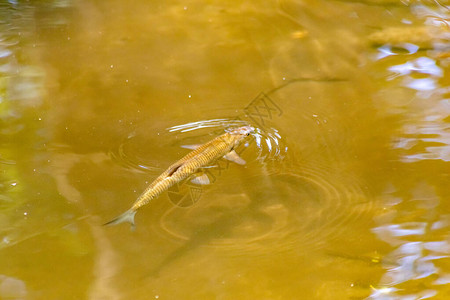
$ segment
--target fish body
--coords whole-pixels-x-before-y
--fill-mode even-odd
[[[237,162],[241,164],[246,163],[242,159],[238,157],[234,150],[244,138],[254,131],[254,128],[250,126],[243,126],[225,133],[198,147],[173,164],[164,172],[153,181],[136,200],[129,210],[104,225],[112,225],[125,222],[129,222],[134,230],[135,225],[134,220],[134,216],[139,208],[145,205],[175,184],[198,172],[200,168],[210,165],[217,160],[223,157]]]

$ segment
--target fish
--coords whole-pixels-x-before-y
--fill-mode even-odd
[[[221,135],[202,145],[188,146],[194,150],[170,166],[147,187],[128,210],[114,219],[103,225],[114,225],[127,222],[131,224],[131,230],[135,230],[135,223],[134,218],[137,211],[152,200],[158,197],[165,191],[175,184],[180,182],[187,178],[196,174],[202,168],[209,166],[222,157],[228,160],[233,161],[239,164],[245,164],[245,161],[233,150],[238,147],[245,138],[255,131],[255,128],[251,126],[244,126],[232,129]],[[198,176],[192,180],[197,184],[208,184],[209,181],[204,173],[203,176]]]

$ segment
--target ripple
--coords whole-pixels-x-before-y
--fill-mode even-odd
[[[140,133],[133,133],[124,139],[116,149],[110,150],[110,155],[112,159],[123,166],[137,171],[146,172],[162,172],[163,170],[153,166],[158,165],[158,159],[149,159],[148,149],[148,145],[153,145],[151,150],[171,146],[180,148],[184,146],[202,144],[222,134],[231,128],[248,125],[248,122],[234,119],[211,119],[179,125],[167,128],[167,131],[158,135],[157,141],[151,140],[148,134]],[[254,135],[255,139],[245,142],[244,149],[254,144],[259,150],[258,160],[281,158],[283,153],[287,151],[287,148],[281,149],[281,136],[276,129],[271,128],[268,132],[260,129],[256,128]],[[161,153],[165,151],[161,150]]]
[[[0,154],[0,164],[11,165],[15,165],[16,163],[16,161],[8,159],[2,158]]]
[[[383,259],[383,266],[386,271],[381,277],[380,286],[393,286],[407,284],[410,288],[422,293],[436,285],[448,283],[449,277],[447,270],[450,251],[448,228],[450,223],[448,215],[436,213],[442,208],[439,204],[443,201],[432,185],[426,182],[418,182],[415,187],[410,188],[410,194],[399,198],[399,200],[386,205],[391,208],[385,212],[387,218],[378,218],[379,226],[372,229],[379,239],[387,243],[393,247],[392,251],[386,254]],[[398,194],[397,189],[389,188],[386,192],[386,196],[391,197]],[[392,290],[392,299],[400,299],[398,292]],[[377,299],[375,294],[372,298]]]
[[[274,128],[270,128],[263,130],[257,128],[255,133],[253,134],[256,145],[258,149],[258,158],[257,158],[260,162],[268,160],[280,160],[284,158],[288,150],[288,146],[284,146],[283,139],[278,130]]]
[[[179,132],[183,133],[188,132],[195,132],[198,130],[206,128],[216,128],[216,130],[210,132],[211,139],[219,135],[232,128],[241,126],[250,125],[255,128],[255,132],[251,135],[255,138],[245,142],[246,149],[254,144],[257,148],[258,154],[257,160],[261,161],[277,159],[282,159],[288,150],[287,146],[283,146],[282,137],[278,130],[272,127],[262,129],[251,123],[250,122],[238,119],[212,119],[210,120],[205,120],[174,126],[167,129],[170,132]],[[177,143],[181,145],[192,144],[198,144],[198,142],[204,134],[198,134],[183,137],[179,137],[179,142]]]
[[[289,163],[287,144],[282,134],[275,128],[262,129],[256,128],[251,138],[236,151],[241,154],[245,149],[246,171],[251,176],[243,177],[235,176],[236,180],[225,180],[206,189],[200,188],[198,193],[199,201],[190,201],[188,205],[174,205],[161,216],[156,230],[165,237],[188,244],[200,245],[239,250],[229,252],[241,255],[248,253],[266,255],[268,251],[303,251],[325,247],[329,242],[345,235],[347,230],[359,222],[364,224],[370,222],[370,218],[364,217],[371,211],[373,204],[366,196],[354,178],[344,178],[342,174],[321,163],[284,166]],[[215,137],[230,128],[250,124],[241,120],[225,119],[215,119],[195,122],[171,127],[162,135],[169,145],[179,147],[183,145],[203,143]],[[132,135],[123,141],[117,151],[112,152],[113,158],[132,168],[143,171],[155,170],[150,162],[146,162],[139,146],[149,142],[138,135]],[[192,198],[193,188],[178,188]],[[267,242],[271,247],[260,247]]]
[[[149,172],[159,172],[163,171],[159,168],[153,166],[158,164],[156,160],[149,160],[147,153],[142,153],[144,148],[146,147],[142,147],[144,141],[148,141],[143,137],[137,137],[133,135],[127,138],[120,144],[118,148],[110,151],[109,154],[112,160],[127,168],[132,169],[136,171],[148,173]]]
[[[111,159],[124,167],[140,172],[158,174],[162,172],[164,167],[160,168],[160,161],[167,159],[163,157],[166,147],[181,148],[188,145],[195,145],[205,143],[231,129],[239,126],[250,125],[246,121],[234,119],[211,119],[179,125],[167,128],[166,132],[161,133],[157,133],[157,137],[151,137],[146,133],[133,133],[129,135],[120,143],[118,147],[109,151],[109,155]],[[235,151],[240,155],[249,148],[248,153],[258,153],[257,157],[252,158],[253,161],[258,161],[261,163],[278,160],[282,160],[286,154],[288,149],[284,144],[281,134],[274,128],[270,128],[263,130],[259,128],[255,128],[252,139],[248,139]],[[170,193],[172,202],[182,206],[190,206],[198,200],[192,195],[193,189],[189,183],[183,182],[177,185],[176,195]],[[229,162],[222,159],[205,169],[208,176],[212,183],[221,173],[223,168],[228,168]],[[151,158],[149,153],[150,149],[152,154]],[[151,150],[148,145],[152,145]],[[173,198],[177,197],[176,202]]]
[[[217,189],[209,193],[204,199],[188,209],[173,207],[161,216],[159,224],[163,235],[188,243],[196,243],[229,250],[234,255],[266,255],[275,252],[297,252],[325,247],[330,241],[342,238],[350,227],[360,222],[370,224],[370,218],[366,217],[373,207],[373,203],[368,200],[360,188],[348,180],[340,180],[334,174],[328,173],[326,169],[308,169],[303,167],[291,172],[282,172],[275,174],[254,176],[243,180],[243,191],[231,193],[232,187],[224,187],[220,194]]]
[[[404,125],[404,134],[395,141],[394,147],[403,151],[404,153],[402,160],[406,162],[414,162],[424,160],[435,160],[450,161],[450,127],[447,121],[448,115],[450,108],[448,100],[442,100],[436,103],[430,103],[429,107],[419,119],[414,124],[410,123]]]
[[[178,125],[170,127],[167,130],[170,132],[174,132],[178,131],[183,132],[187,132],[205,128],[219,128],[219,129],[231,127],[244,126],[248,124],[248,123],[242,120],[230,119],[212,119],[210,120],[205,120]]]

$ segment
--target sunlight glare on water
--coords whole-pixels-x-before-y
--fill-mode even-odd
[[[0,3],[0,252],[0,299],[374,299],[379,300],[448,299],[450,278],[449,205],[450,156],[449,25],[449,1],[340,0],[334,1],[286,0],[274,1],[107,1],[53,0],[49,1],[4,1]],[[152,181],[195,147],[240,126],[252,126],[255,130],[234,150],[240,159],[220,158],[170,188],[135,214],[136,230],[131,232],[128,224],[101,226],[127,210]]]

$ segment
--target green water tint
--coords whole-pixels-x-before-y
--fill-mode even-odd
[[[448,16],[447,2],[371,0],[367,1],[294,1],[225,3],[122,1],[94,2],[62,1],[7,2],[0,4],[0,228],[0,299],[425,299],[447,299],[448,292],[449,164],[448,48],[446,40]],[[210,167],[216,181],[200,189],[198,198],[175,206],[170,190],[137,214],[138,230],[131,233],[127,227],[104,228],[100,225],[132,203],[151,181],[188,151],[182,145],[203,143],[243,121],[259,129],[251,141],[238,149],[248,164]],[[181,185],[176,195],[192,194],[191,186]]]

